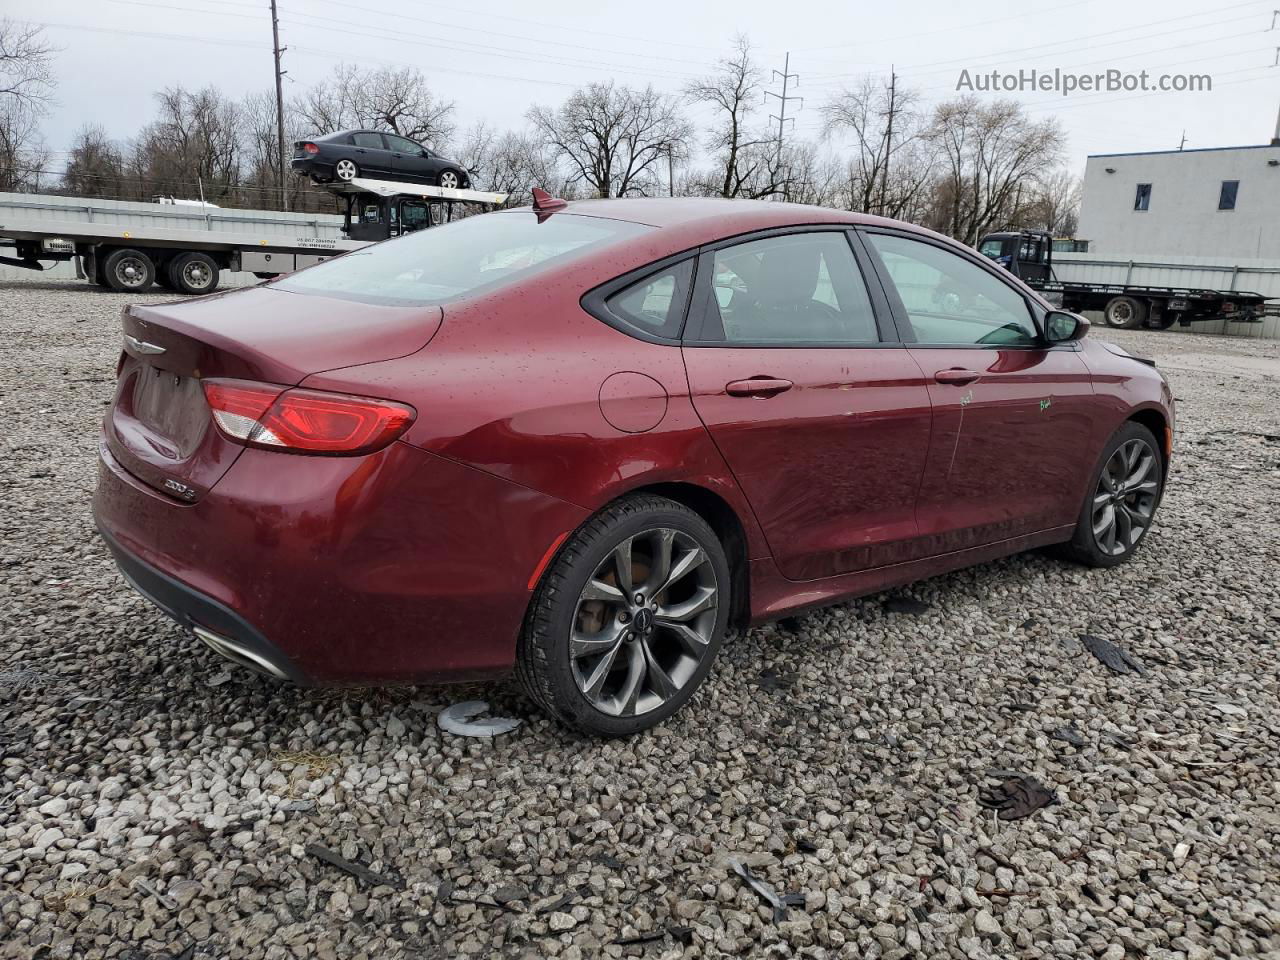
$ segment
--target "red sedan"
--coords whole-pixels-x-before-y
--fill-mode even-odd
[[[1058,310],[974,251],[916,226],[843,212],[778,203],[694,199],[545,202],[542,207],[485,214],[367,248],[248,290],[126,310],[117,390],[103,429],[95,518],[127,579],[223,656],[300,684],[480,679],[516,671],[532,698],[563,721],[599,735],[624,735],[658,723],[680,708],[706,676],[728,625],[756,623],[1035,547],[1056,544],[1084,563],[1107,567],[1127,560],[1150,529],[1168,470],[1175,414],[1168,384],[1150,364],[1085,336],[1087,321]]]

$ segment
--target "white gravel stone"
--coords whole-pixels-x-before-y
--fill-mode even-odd
[[[99,422],[112,389],[122,304],[168,296],[125,297],[82,284],[40,281],[0,285],[0,958],[179,956],[194,942],[197,958],[639,956],[611,940],[679,925],[693,927],[688,948],[670,938],[644,955],[838,958],[1146,956],[1158,960],[1280,955],[1280,799],[1276,759],[1280,754],[1280,509],[1280,343],[1161,332],[1093,331],[1160,362],[1181,401],[1175,464],[1155,530],[1133,562],[1109,571],[1085,570],[1033,552],[898,590],[930,604],[921,615],[885,613],[881,594],[729,637],[704,688],[685,711],[639,738],[595,743],[570,735],[535,711],[513,685],[331,692],[290,688],[228,666],[126,587],[93,529],[86,503],[95,481]],[[1061,803],[1020,822],[998,822],[975,801],[989,768],[1026,771],[1057,791]],[[483,742],[441,735],[433,719],[447,703],[480,697],[524,723],[514,735]],[[778,892],[804,896],[782,925],[725,864],[735,855]],[[1146,665],[1146,675],[1112,676],[1079,645],[1085,632],[1121,644]],[[306,852],[317,843],[379,875],[365,883]],[[1085,740],[1077,747],[1050,735],[1069,726]],[[759,686],[768,668],[778,689]]]

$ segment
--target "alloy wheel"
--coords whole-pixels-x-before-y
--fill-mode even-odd
[[[1092,527],[1095,541],[1101,551],[1112,556],[1122,556],[1134,547],[1150,525],[1154,514],[1159,487],[1157,457],[1145,439],[1130,439],[1118,447],[1108,459],[1102,470],[1093,500],[1092,513]]]
[[[569,651],[574,679],[580,692],[593,707],[610,716],[637,716],[659,708],[691,681],[708,651],[716,623],[721,590],[710,557],[690,534],[670,528],[657,528],[629,537],[616,546],[598,565],[580,593],[574,616]]]
[[[459,178],[453,171],[446,171],[439,175],[438,186],[446,188],[457,188],[459,185]]]
[[[340,180],[347,181],[354,179],[357,174],[357,168],[354,162],[346,159],[342,159],[337,162],[335,166],[335,174]]]

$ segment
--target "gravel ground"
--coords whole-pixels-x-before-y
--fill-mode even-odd
[[[0,957],[286,958],[726,956],[1187,958],[1280,955],[1280,585],[1280,343],[1145,332],[1103,334],[1162,362],[1181,401],[1177,462],[1157,527],[1134,563],[1110,572],[1089,571],[1035,553],[981,566],[895,592],[929,604],[921,614],[893,612],[876,596],[732,638],[692,705],[666,726],[626,742],[580,740],[537,715],[513,686],[298,692],[226,666],[125,587],[94,534],[89,513],[98,423],[111,389],[123,297],[72,283],[0,283],[0,412],[4,421],[0,573]],[[976,802],[992,768],[1033,774],[1061,800],[1018,822],[999,822]],[[493,742],[458,738],[436,728],[438,709],[476,694],[525,724]],[[1086,632],[1121,644],[1146,666],[1146,674],[1113,675],[1080,646]],[[778,892],[802,895],[781,921],[726,865],[736,855]],[[308,851],[317,843],[375,872],[361,881]],[[612,941],[649,934],[646,945]]]

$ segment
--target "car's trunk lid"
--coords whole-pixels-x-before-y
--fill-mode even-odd
[[[208,378],[234,378],[294,387],[310,374],[405,356],[423,348],[439,329],[442,313],[438,306],[382,307],[258,288],[200,299],[128,308],[123,312],[124,343],[115,395],[105,423],[106,444],[117,461],[140,481],[182,502],[196,502],[217,482],[244,448],[224,438],[213,423],[200,380]]]

